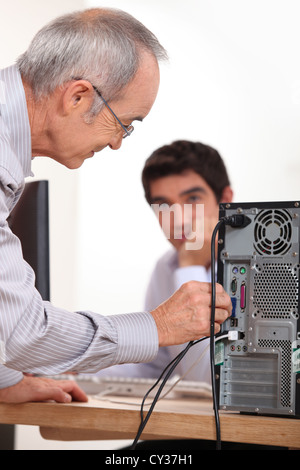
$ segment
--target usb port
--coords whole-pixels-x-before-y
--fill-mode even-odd
[[[246,307],[246,284],[244,282],[241,284],[240,297],[240,306],[241,310],[244,310]]]

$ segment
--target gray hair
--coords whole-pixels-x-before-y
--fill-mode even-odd
[[[111,100],[117,97],[119,92],[132,80],[138,70],[141,51],[146,51],[153,55],[159,61],[167,59],[167,53],[154,34],[147,29],[143,24],[127,13],[120,10],[104,8],[96,8],[83,11],[76,12],[59,17],[41,29],[33,39],[27,51],[18,58],[17,65],[22,76],[30,85],[36,99],[51,94],[56,88],[73,79],[78,78],[86,79],[100,90],[106,100]],[[92,115],[98,114],[103,106],[102,101],[96,99],[90,111]]]

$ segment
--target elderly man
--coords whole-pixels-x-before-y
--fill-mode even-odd
[[[166,53],[153,34],[131,16],[121,11],[106,9],[92,9],[58,18],[39,32],[15,66],[2,70],[0,76],[4,98],[0,107],[0,250],[1,257],[0,276],[0,401],[22,401],[39,399],[32,390],[37,379],[23,376],[22,372],[34,374],[58,374],[66,371],[93,372],[118,363],[148,362],[155,358],[159,347],[191,341],[210,334],[210,284],[194,282],[186,283],[168,300],[150,312],[104,316],[90,312],[68,312],[43,301],[34,286],[34,276],[32,270],[23,260],[19,241],[8,228],[7,219],[23,190],[25,177],[31,174],[31,158],[45,155],[72,169],[80,167],[85,160],[106,147],[118,150],[123,139],[132,133],[134,120],[144,120],[154,103],[159,87],[159,61],[166,58]],[[230,314],[230,299],[219,285],[216,300],[215,332],[219,331],[220,325]],[[63,392],[84,400],[80,392],[64,387]]]

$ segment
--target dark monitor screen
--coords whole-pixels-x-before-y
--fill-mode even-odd
[[[20,239],[22,246],[24,258],[34,271],[36,276],[36,287],[44,300],[50,300],[50,293],[49,240],[49,220],[48,181],[43,180],[26,183],[25,188],[20,199],[11,214],[8,221],[11,229],[16,236]]]

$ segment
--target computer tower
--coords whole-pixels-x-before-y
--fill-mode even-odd
[[[216,342],[215,359],[219,409],[259,414],[300,417],[300,340],[299,293],[300,213],[300,201],[291,202],[245,203],[220,204],[220,218],[242,213],[249,218],[249,224],[241,228],[235,228],[225,224],[221,225],[218,236],[218,256],[217,281],[224,286],[232,301],[232,315],[222,326],[222,334],[230,333],[231,339],[225,338]]]

